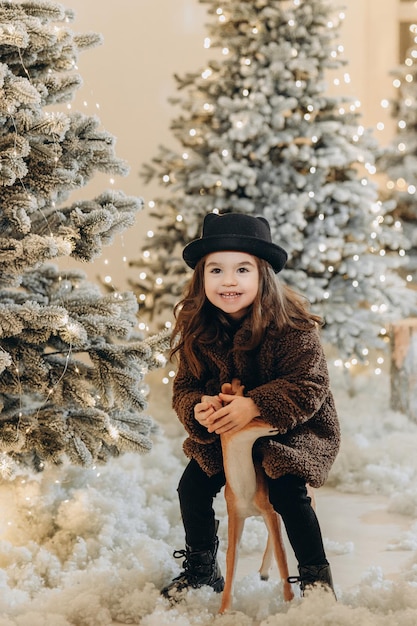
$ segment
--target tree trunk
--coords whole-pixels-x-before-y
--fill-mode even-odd
[[[391,333],[391,408],[407,415],[416,422],[417,420],[417,318],[408,318],[392,324]]]

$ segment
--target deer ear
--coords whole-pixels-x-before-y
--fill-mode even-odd
[[[231,386],[232,390],[232,394],[242,396],[244,395],[244,390],[246,388],[242,385],[240,379],[236,378],[235,377],[232,381]]]
[[[232,384],[230,383],[223,383],[221,387],[221,392],[224,394],[232,394],[233,392]]]

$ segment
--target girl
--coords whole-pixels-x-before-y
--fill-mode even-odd
[[[174,552],[174,557],[184,557],[183,572],[161,591],[164,596],[175,599],[176,594],[191,587],[210,586],[217,592],[222,591],[224,583],[216,557],[218,546],[217,529],[212,500],[225,484],[220,438],[221,433],[242,428],[257,416],[279,431],[277,435],[260,439],[255,444],[253,453],[261,460],[268,481],[270,501],[283,520],[292,547],[298,562],[299,576],[290,579],[299,581],[302,593],[309,586],[319,582],[333,589],[331,571],[325,554],[319,524],[306,489],[306,482],[315,487],[322,486],[339,449],[340,430],[329,382],[328,371],[317,327],[322,321],[309,311],[303,298],[276,280],[275,275],[284,267],[287,257],[285,250],[272,242],[269,224],[264,218],[234,213],[219,215],[212,213],[204,218],[202,237],[188,244],[183,251],[183,259],[195,271],[182,300],[175,308],[176,324],[173,332],[171,355],[179,356],[179,365],[173,388],[173,406],[188,435],[183,450],[190,460],[180,480],[178,491],[187,549]],[[245,387],[245,397],[221,393],[221,386],[238,378]]]

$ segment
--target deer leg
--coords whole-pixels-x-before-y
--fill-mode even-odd
[[[288,581],[289,573],[288,568],[288,564],[285,549],[282,538],[281,530],[280,517],[271,506],[270,510],[262,512],[269,535],[268,540],[271,540],[279,572],[283,586],[283,595],[285,601],[291,601],[294,596],[291,585]]]
[[[314,488],[308,484],[306,485],[307,491],[307,493],[311,500],[311,505],[314,511],[315,510],[316,512],[316,504],[315,493]]]
[[[238,549],[244,526],[245,518],[241,516],[234,505],[228,500],[226,495],[228,514],[228,543],[226,555],[226,569],[225,584],[222,596],[221,606],[218,613],[223,613],[231,608],[232,598],[232,593],[233,585],[236,569],[238,553]]]
[[[269,500],[268,487],[261,467],[257,463],[255,466],[257,488],[254,500],[254,503],[260,514],[263,518],[268,530],[267,542],[259,572],[262,580],[268,580],[269,576],[269,572],[272,562],[272,557],[275,551],[273,533],[271,531],[272,525],[267,520],[268,516],[275,512]]]
[[[271,535],[268,530],[267,542],[259,572],[260,574],[261,580],[267,581],[269,578],[269,572],[272,564],[272,560],[274,552],[274,548],[273,541]]]
[[[267,579],[271,560],[272,546],[279,572],[283,585],[283,594],[286,601],[292,600],[293,596],[293,592],[290,584],[287,580],[289,576],[288,565],[285,549],[282,538],[281,529],[280,517],[274,509],[269,499],[269,495],[268,486],[262,468],[257,465],[255,466],[257,481],[257,490],[255,498],[255,504],[263,518],[268,530],[268,540],[260,571],[261,578]]]

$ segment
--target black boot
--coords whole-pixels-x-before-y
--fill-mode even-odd
[[[172,555],[176,558],[184,557],[183,566],[184,570],[180,575],[174,578],[172,582],[161,590],[161,594],[168,599],[172,599],[179,592],[192,588],[198,588],[204,585],[212,587],[215,592],[219,593],[223,591],[224,585],[224,580],[222,575],[216,558],[219,542],[216,536],[212,548],[205,550],[196,550],[186,545],[186,550],[175,551]]]
[[[335,597],[336,599],[333,583],[332,576],[329,564],[323,564],[318,566],[313,565],[307,566],[298,566],[300,576],[289,577],[287,582],[294,583],[299,582],[300,584],[301,594],[304,595],[305,590],[314,586],[323,586],[330,589]]]

